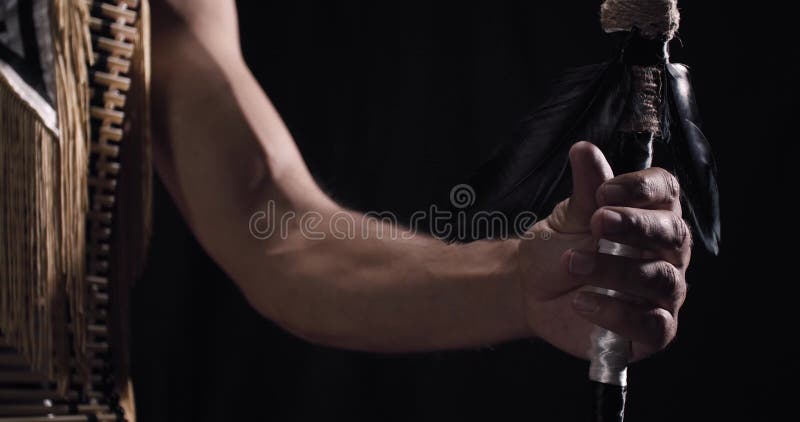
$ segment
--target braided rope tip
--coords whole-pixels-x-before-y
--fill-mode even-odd
[[[680,22],[680,13],[678,9],[677,0],[606,0],[601,7],[601,21],[604,31],[608,33],[638,30],[643,37],[650,39],[664,39],[668,41],[674,37],[678,30]]]

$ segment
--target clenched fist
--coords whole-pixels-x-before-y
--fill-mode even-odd
[[[691,237],[689,229],[681,217],[680,192],[678,181],[665,170],[656,168],[614,177],[610,167],[600,151],[589,142],[575,144],[570,153],[573,175],[573,193],[571,198],[558,205],[550,216],[532,228],[535,239],[522,241],[519,245],[520,269],[530,328],[541,338],[576,357],[589,358],[590,335],[596,324],[633,341],[633,359],[638,360],[666,347],[675,337],[678,324],[678,315],[686,295],[685,273],[691,257]],[[630,258],[606,255],[597,253],[600,238],[634,247],[639,258]],[[613,290],[623,294],[624,299],[610,297],[590,292],[592,286]]]

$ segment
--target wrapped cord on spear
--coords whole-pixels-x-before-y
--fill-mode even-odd
[[[616,174],[631,172],[654,166],[661,167],[675,174],[681,185],[681,195],[684,217],[693,229],[697,243],[712,254],[718,254],[720,238],[720,218],[716,168],[709,144],[701,131],[696,102],[687,66],[670,63],[668,45],[678,31],[680,16],[676,0],[606,0],[601,6],[601,20],[604,31],[619,41],[618,55],[608,62],[571,70],[553,84],[552,94],[534,113],[524,120],[517,133],[470,181],[477,195],[476,203],[466,211],[466,222],[482,212],[501,212],[510,217],[531,211],[539,215],[548,215],[556,204],[569,196],[572,184],[568,156],[571,146],[579,140],[589,140],[603,150]],[[592,339],[590,378],[596,385],[594,421],[623,421],[631,343],[607,330],[597,328]],[[491,228],[478,226],[459,232],[457,240],[468,241],[487,237]],[[631,248],[602,240],[598,246],[600,253],[627,255]],[[523,234],[527,227],[515,227],[517,236]],[[604,289],[603,294],[617,295]]]

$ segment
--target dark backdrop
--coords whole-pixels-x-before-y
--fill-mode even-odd
[[[243,46],[250,66],[284,118],[318,181],[341,203],[362,210],[389,210],[405,215],[428,206],[475,168],[511,131],[517,121],[541,99],[549,79],[566,67],[600,61],[612,51],[597,23],[599,1],[501,1],[461,2],[454,6],[439,2],[342,2],[301,0],[272,2],[239,1]],[[795,197],[798,53],[794,18],[783,1],[760,1],[754,9],[740,8],[727,1],[682,2],[683,18],[680,42],[674,42],[674,59],[691,65],[706,130],[718,157],[723,205],[723,248],[719,259],[698,254],[689,276],[692,283],[678,338],[668,351],[631,368],[630,421],[719,420],[785,420],[796,396],[798,314]],[[476,350],[411,356],[379,356],[329,350],[307,345],[256,316],[232,285],[198,248],[162,191],[158,196],[154,245],[149,272],[134,292],[134,361],[140,421],[314,420],[429,421],[476,419],[507,421],[585,420],[589,401],[585,364],[565,356],[534,340]]]

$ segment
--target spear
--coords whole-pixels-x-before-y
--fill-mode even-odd
[[[617,55],[607,62],[570,70],[553,84],[551,95],[522,125],[517,135],[478,171],[471,181],[479,198],[467,212],[468,218],[482,211],[501,212],[508,216],[531,210],[538,215],[547,215],[557,203],[569,196],[572,182],[568,168],[568,151],[577,140],[589,140],[603,150],[616,174],[642,170],[655,165],[674,173],[682,185],[681,200],[685,218],[693,229],[696,242],[712,254],[718,254],[720,238],[719,200],[715,165],[709,144],[702,132],[694,94],[687,66],[670,62],[669,44],[678,31],[680,18],[676,0],[605,0],[601,7],[601,21],[604,32],[619,42]],[[593,332],[589,378],[595,384],[594,421],[623,421],[627,388],[627,369],[631,354],[631,342],[599,327]],[[600,253],[640,257],[631,247],[600,240],[598,247]],[[456,240],[467,241],[486,237],[490,233],[472,232]],[[599,290],[603,294],[619,296],[615,291]]]

